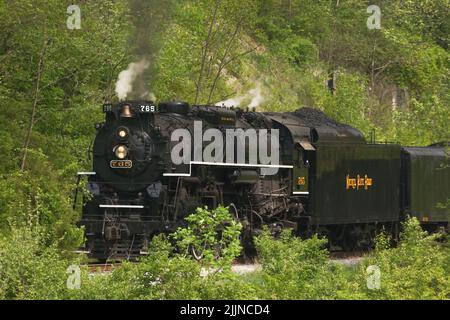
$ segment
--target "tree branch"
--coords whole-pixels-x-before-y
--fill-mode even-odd
[[[39,60],[36,79],[35,86],[33,103],[32,112],[30,116],[29,126],[28,129],[24,145],[24,149],[21,164],[21,171],[23,171],[25,167],[27,155],[34,123],[37,110],[41,78],[44,66],[45,55],[47,49],[50,44],[50,39],[45,39],[41,52]]]
[[[199,95],[201,91],[202,87],[201,84],[203,79],[203,75],[207,57],[208,50],[213,30],[213,27],[215,23],[219,6],[221,0],[216,0],[213,10],[210,23],[207,37],[206,37],[204,46],[202,48],[202,57],[201,66],[197,83],[196,82],[196,87],[195,104],[197,104]]]

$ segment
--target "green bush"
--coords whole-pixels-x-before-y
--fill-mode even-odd
[[[419,222],[415,217],[404,223],[404,229],[401,235],[400,241],[396,247],[389,247],[389,237],[382,235],[378,237],[376,250],[367,256],[358,268],[354,281],[359,282],[359,290],[369,299],[450,299],[450,252],[448,244],[436,242],[436,235],[429,236],[426,232],[421,229]],[[380,290],[369,290],[366,285],[367,271],[367,266],[377,266],[380,271]]]
[[[58,244],[61,249],[73,249],[78,247],[82,244],[83,238],[83,234],[82,230],[75,227],[75,223],[78,218],[78,214],[72,209],[69,194],[69,190],[57,181],[56,174],[52,172],[46,172],[41,176],[37,176],[27,171],[23,172],[14,172],[10,174],[4,175],[0,182],[0,219],[5,222],[0,226],[0,235],[7,235],[10,231],[10,225],[21,226],[29,224],[29,219],[33,220],[32,225],[44,228],[49,242]]]
[[[329,264],[329,255],[327,250],[323,248],[327,239],[320,239],[316,236],[306,240],[293,236],[291,230],[284,230],[279,238],[273,238],[266,229],[256,240],[256,246],[262,266],[262,282],[260,286],[261,293],[264,298],[271,299],[304,299],[333,298],[335,294],[337,282],[334,274],[339,271],[338,267]]]
[[[278,239],[274,238],[266,231],[256,239],[256,244],[263,269],[260,276],[260,281],[252,281],[260,297],[270,299],[450,299],[450,251],[447,242],[436,242],[436,235],[429,236],[421,228],[417,219],[413,218],[404,223],[404,228],[397,246],[391,247],[389,237],[384,234],[379,235],[376,242],[376,249],[365,257],[360,264],[355,267],[349,267],[336,262],[330,262],[327,251],[322,248],[325,240],[314,237],[305,241],[295,237],[286,229]],[[380,287],[370,287],[367,282],[371,279],[373,267],[380,271]]]
[[[232,261],[240,254],[242,249],[239,238],[242,227],[240,223],[233,218],[229,212],[228,208],[220,206],[212,211],[206,208],[197,208],[196,212],[186,217],[187,225],[185,228],[179,228],[171,237],[177,241],[176,245],[182,253],[191,254],[206,267],[225,267],[230,266]]]
[[[8,236],[0,238],[0,299],[66,299],[71,297],[71,291],[66,286],[68,278],[67,269],[72,264],[79,265],[79,260],[71,259],[62,254],[56,243],[48,245],[48,235],[42,227],[24,226],[22,227],[13,227]]]
[[[138,263],[126,262],[112,271],[92,273],[81,258],[74,258],[62,253],[57,244],[49,242],[49,236],[42,227],[36,227],[31,220],[28,226],[13,226],[8,236],[0,239],[0,299],[450,299],[450,255],[448,242],[436,242],[436,235],[430,236],[423,232],[416,218],[405,222],[399,244],[391,248],[389,237],[384,234],[379,235],[376,242],[376,249],[355,266],[347,266],[330,260],[328,251],[322,247],[327,241],[316,236],[305,240],[293,236],[290,230],[284,230],[279,237],[274,237],[266,230],[255,239],[262,270],[249,274],[241,275],[231,272],[231,259],[224,259],[219,267],[203,263],[184,253],[177,253],[174,247],[163,234],[154,238],[149,249],[149,255],[141,259]],[[67,284],[70,276],[68,266],[80,266],[81,280],[80,289],[68,289]],[[380,269],[380,287],[368,288],[369,266]]]
[[[92,274],[85,273],[83,277],[81,289],[77,293],[77,298],[88,299],[200,299],[201,286],[200,265],[192,259],[178,255],[173,255],[173,249],[169,242],[162,236],[159,236],[154,238],[149,249],[149,255],[141,260],[137,263],[125,262],[118,268],[107,274],[98,273]]]

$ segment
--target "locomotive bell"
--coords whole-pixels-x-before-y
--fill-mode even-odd
[[[121,110],[120,117],[129,118],[133,117],[133,115],[131,109],[129,105],[124,105]]]

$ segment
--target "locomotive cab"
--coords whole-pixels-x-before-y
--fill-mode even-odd
[[[294,167],[293,169],[292,190],[294,195],[300,195],[307,196],[309,193],[309,181],[310,169],[313,157],[312,153],[316,150],[309,142],[305,141],[300,141],[295,143],[295,149],[293,153],[293,163]]]

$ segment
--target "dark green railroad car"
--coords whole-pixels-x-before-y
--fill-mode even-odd
[[[405,214],[416,217],[424,224],[435,222],[444,222],[449,220],[449,213],[446,204],[450,197],[450,156],[447,152],[445,147],[434,146],[430,147],[406,147],[402,148],[402,205]]]
[[[357,144],[347,144],[339,145],[335,143],[316,144],[317,151],[314,156],[310,179],[311,183],[310,213],[313,219],[313,223],[321,225],[359,223],[384,222],[398,221],[399,215],[400,145],[382,145],[361,143]]]

